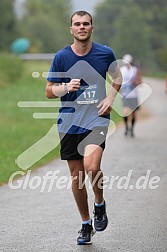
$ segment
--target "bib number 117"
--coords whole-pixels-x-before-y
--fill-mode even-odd
[[[91,99],[95,97],[96,91],[84,91],[83,93],[84,99]]]

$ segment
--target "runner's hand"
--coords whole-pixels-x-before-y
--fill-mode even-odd
[[[67,84],[67,88],[69,92],[73,92],[78,90],[80,87],[80,79],[70,79],[72,80],[68,83]]]
[[[98,109],[99,107],[99,111],[98,112],[99,116],[107,115],[110,114],[110,113],[112,110],[111,100],[107,97],[105,99],[101,101],[97,107]]]

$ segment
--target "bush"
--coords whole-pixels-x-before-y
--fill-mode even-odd
[[[19,57],[12,54],[8,54],[2,53],[0,55],[0,86],[4,86],[14,82],[18,80],[18,79],[22,77],[23,71],[23,63],[21,59]]]

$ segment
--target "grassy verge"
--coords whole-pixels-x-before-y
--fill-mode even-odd
[[[21,64],[23,64],[22,69],[23,73],[19,77],[14,80],[14,77],[5,79],[5,84],[4,82],[0,85],[1,117],[1,123],[0,125],[1,133],[0,150],[1,148],[0,157],[0,184],[6,183],[9,179],[10,175],[16,171],[21,170],[15,162],[16,158],[24,151],[46,135],[49,130],[53,125],[55,123],[55,119],[33,119],[33,112],[56,112],[54,108],[21,108],[16,105],[20,101],[49,101],[45,96],[45,88],[46,82],[44,78],[42,77],[36,79],[32,78],[32,72],[37,72],[41,73],[44,71],[48,71],[51,62],[23,62],[22,60]],[[44,157],[29,169],[33,169],[45,164],[53,159],[59,155],[59,146]],[[116,123],[121,119],[113,110],[112,114],[112,118]]]
[[[33,118],[33,112],[55,112],[55,108],[19,108],[16,104],[20,101],[49,101],[45,96],[45,86],[46,82],[43,77],[37,79],[33,79],[31,75],[33,71],[37,71],[41,73],[44,71],[48,71],[49,67],[49,63],[43,62],[21,62],[24,64],[24,68],[22,76],[15,81],[9,83],[8,81],[0,87],[1,115],[1,122],[0,126],[1,130],[0,153],[0,184],[7,182],[11,174],[20,169],[15,162],[15,160],[22,152],[28,148],[45,135],[55,122],[56,121],[52,119],[48,120],[44,119],[42,120],[38,120]],[[59,148],[56,148],[55,150],[47,155],[34,165],[31,169],[38,167],[46,163],[50,160],[57,156],[59,152]]]
[[[164,80],[167,78],[167,73],[162,72],[164,73],[160,72],[162,73],[160,73],[157,72],[153,73],[148,73],[143,76],[153,78],[165,79]]]

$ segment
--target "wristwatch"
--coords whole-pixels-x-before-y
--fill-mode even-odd
[[[63,83],[64,85],[64,92],[65,90],[68,94],[69,92],[67,87],[67,83]]]

